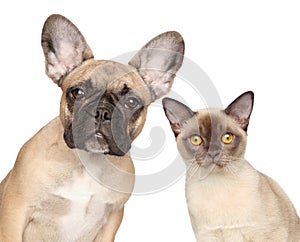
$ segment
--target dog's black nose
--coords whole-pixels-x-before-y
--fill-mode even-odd
[[[101,108],[97,109],[97,110],[95,114],[95,119],[100,122],[109,121],[111,121],[111,111],[106,108]]]

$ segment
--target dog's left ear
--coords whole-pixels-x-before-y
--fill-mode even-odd
[[[171,32],[166,32],[159,35],[150,41],[130,60],[129,64],[135,67],[138,71],[141,76],[151,89],[154,95],[153,99],[157,99],[161,97],[169,92],[174,80],[176,72],[178,71],[182,64],[184,56],[184,41],[181,35],[174,31],[169,31]]]
[[[70,21],[66,18],[57,14],[55,14],[48,17],[44,24],[42,32],[42,38],[41,42],[45,57],[46,70],[46,74],[57,84],[58,84],[60,87],[65,76],[78,66],[85,60],[93,58],[93,54],[90,48],[85,40],[83,36],[75,25]]]

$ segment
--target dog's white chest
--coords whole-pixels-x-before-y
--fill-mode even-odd
[[[96,234],[106,222],[113,208],[112,201],[108,201],[109,196],[107,196],[108,190],[103,187],[92,179],[87,173],[78,175],[74,175],[71,183],[66,184],[55,191],[54,194],[68,201],[67,212],[58,218],[58,223],[62,236],[62,241],[74,241],[87,236],[87,234]]]

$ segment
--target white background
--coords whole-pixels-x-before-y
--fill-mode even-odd
[[[0,66],[1,70],[0,83],[1,123],[0,127],[1,139],[0,179],[2,179],[12,167],[18,151],[25,142],[44,125],[58,114],[61,91],[44,73],[44,59],[40,45],[40,37],[42,26],[47,16],[53,13],[60,13],[74,22],[85,36],[97,59],[110,59],[121,54],[138,49],[155,36],[165,31],[176,30],[183,35],[186,45],[186,57],[195,62],[206,72],[215,86],[225,106],[246,90],[255,91],[255,104],[248,132],[248,146],[246,157],[256,168],[277,180],[290,197],[298,211],[300,211],[299,173],[300,163],[299,151],[300,137],[299,83],[300,77],[300,4],[296,1],[264,1],[260,0],[246,1],[231,0],[223,1],[172,1],[152,0],[147,2],[130,0],[126,1],[41,1],[1,1],[0,6]],[[132,196],[126,206],[125,216],[115,241],[194,241],[184,198],[184,178],[160,192],[146,195]],[[164,150],[165,158],[143,161],[135,159],[138,174],[155,172],[165,168],[170,161],[170,156],[176,156],[177,152],[172,133],[161,109],[154,106],[150,110],[144,131],[135,143],[141,147],[149,145],[149,133],[152,126],[161,126],[169,140]],[[176,78],[173,90],[183,95],[193,109],[205,108],[205,100],[187,88],[182,88],[182,78]]]

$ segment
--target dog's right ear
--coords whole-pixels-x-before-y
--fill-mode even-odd
[[[64,17],[60,15],[55,14],[48,17],[44,24],[42,32],[42,38],[41,42],[44,54],[45,55],[46,73],[59,87],[62,83],[65,76],[78,66],[85,60],[93,58],[93,54],[85,39],[76,26],[70,21]]]
[[[176,73],[181,66],[184,58],[184,51],[185,47],[183,38],[178,32],[174,31],[170,31],[161,34],[151,40],[130,60],[129,65],[134,66],[138,71],[141,76],[149,87],[152,92],[154,100],[159,98],[167,94],[170,90],[172,86]]]

